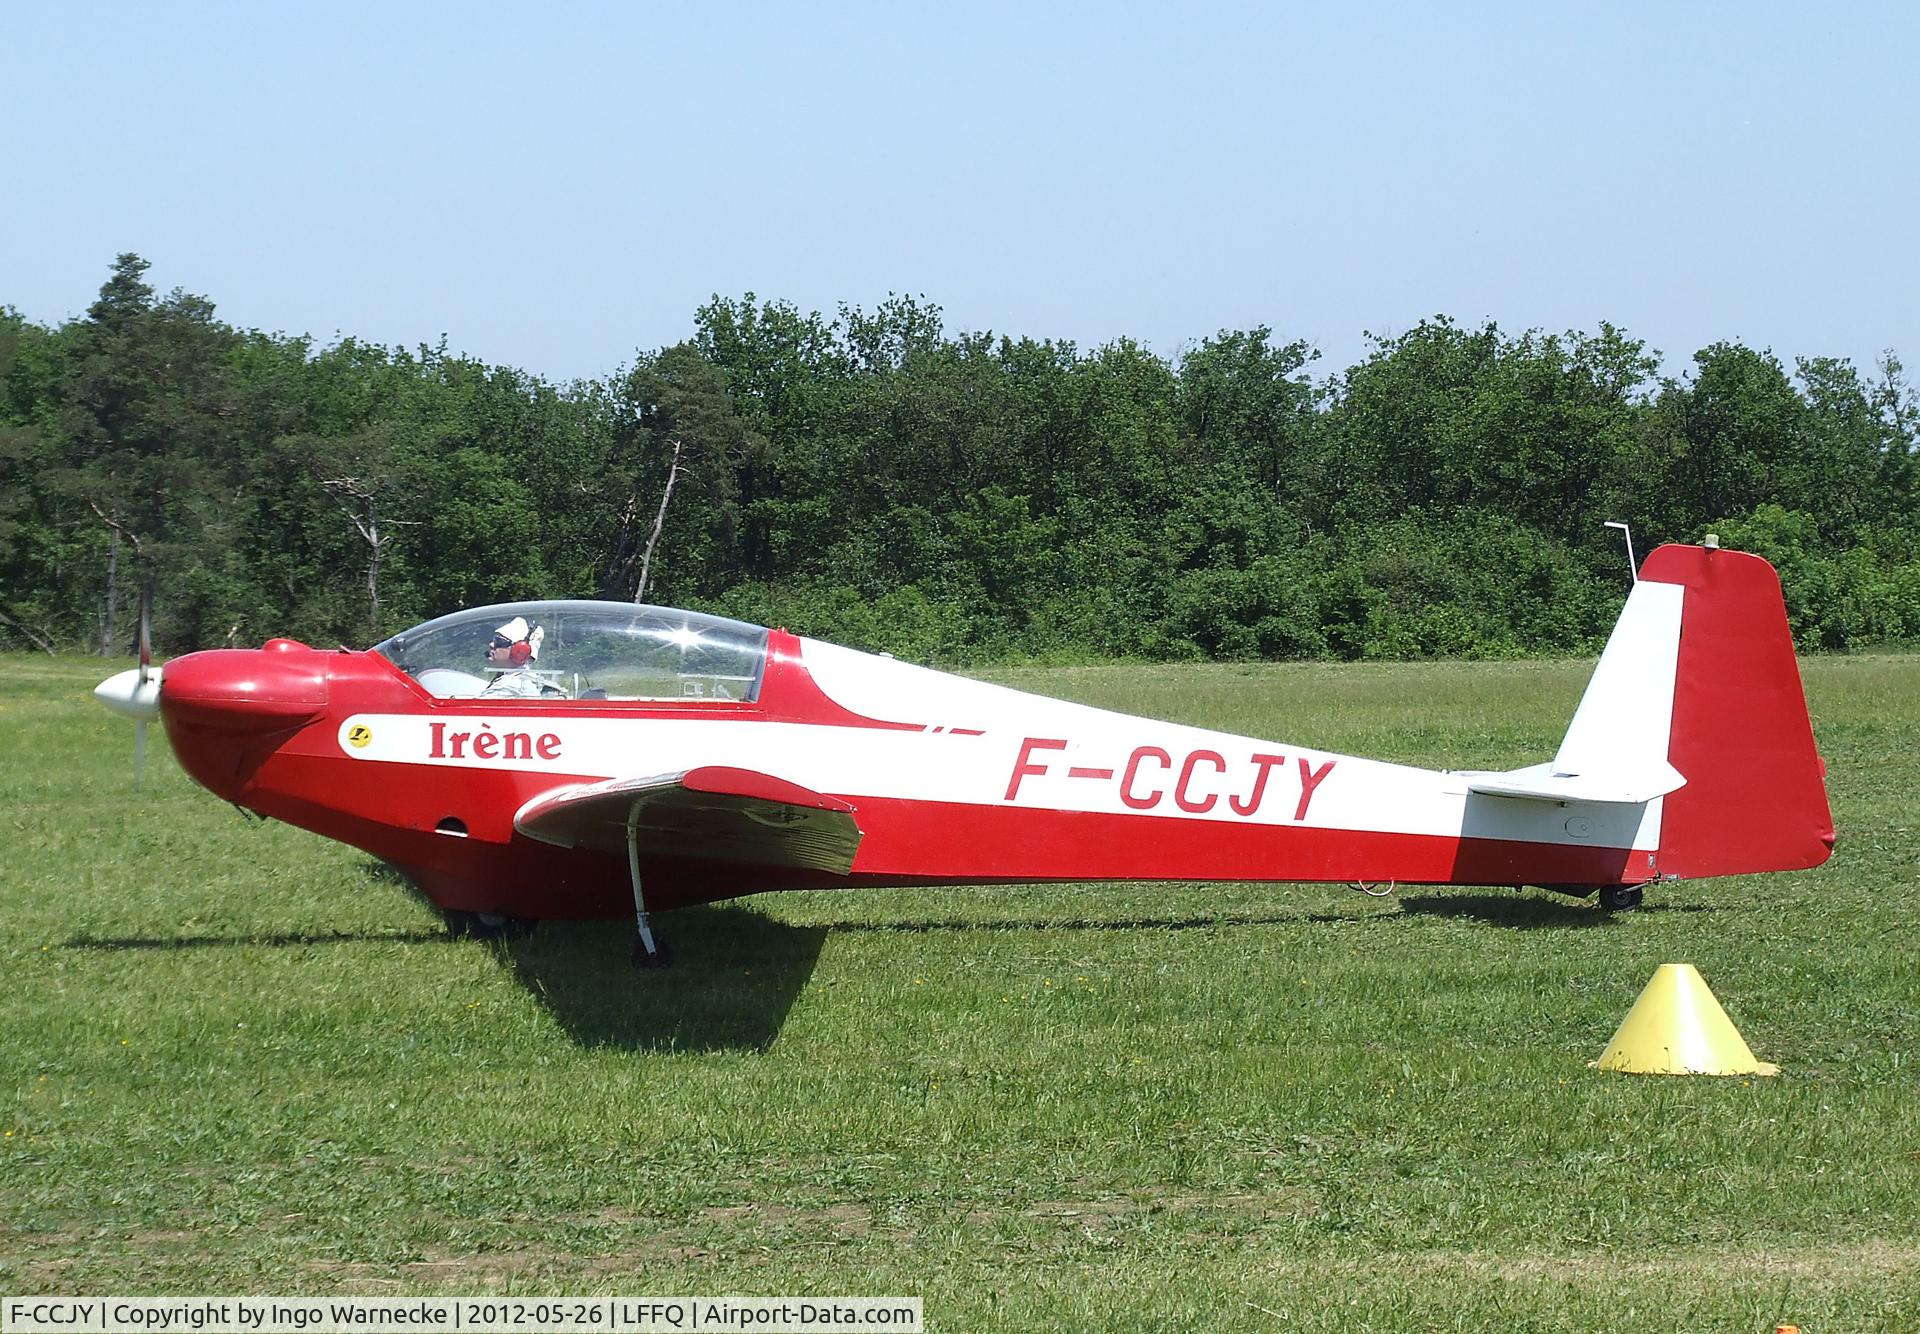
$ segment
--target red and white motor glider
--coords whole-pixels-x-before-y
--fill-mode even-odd
[[[1650,881],[1815,867],[1830,855],[1835,836],[1776,574],[1762,558],[1717,548],[1663,546],[1646,561],[1556,756],[1510,772],[1434,772],[1060,702],[709,615],[619,603],[551,600],[476,609],[436,619],[364,651],[322,651],[279,638],[256,650],[210,650],[114,676],[95,691],[116,712],[163,721],[181,766],[220,798],[363,849],[403,870],[460,927],[485,930],[537,919],[636,916],[636,962],[665,961],[646,912],[773,889],[1131,879],[1362,882],[1547,887],[1631,907]]]

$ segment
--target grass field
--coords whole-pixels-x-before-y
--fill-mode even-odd
[[[1321,887],[1141,885],[771,896],[668,917],[678,960],[661,975],[629,970],[624,924],[560,927],[508,946],[446,939],[432,913],[363,855],[278,824],[248,825],[155,752],[142,790],[130,782],[131,729],[87,698],[99,661],[0,660],[0,947],[7,973],[0,1041],[0,1290],[91,1294],[436,1292],[922,1295],[930,1328],[1749,1330],[1920,1330],[1920,985],[1913,896],[1920,887],[1920,658],[1819,659],[1805,667],[1841,839],[1836,859],[1817,872],[1674,885],[1621,916],[1542,893],[1407,889],[1387,900]],[[1092,703],[1352,752],[1440,765],[1511,766],[1549,757],[1586,677],[1585,663],[1033,669],[998,679]],[[1657,964],[1695,962],[1776,1080],[1608,1076],[1588,1068]]]

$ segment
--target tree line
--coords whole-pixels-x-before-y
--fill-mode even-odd
[[[1798,641],[1808,650],[1920,638],[1920,523],[1915,503],[1920,398],[1891,352],[1869,371],[1837,358],[1780,359],[1733,341],[1702,348],[1678,376],[1626,331],[1514,334],[1437,317],[1372,345],[1358,365],[1316,379],[1311,348],[1262,328],[1223,332],[1169,359],[1124,338],[1102,346],[947,331],[938,306],[906,296],[824,317],[775,300],[716,298],[695,312],[691,335],[604,378],[562,384],[448,352],[262,333],[225,324],[205,297],[150,287],[144,259],[122,254],[86,315],[49,328],[0,307],[0,646],[128,652],[142,590],[152,589],[156,643],[164,651],[259,642],[270,634],[359,646],[456,607],[535,597],[633,598],[718,612],[925,661],[1475,656],[1589,651],[1610,625],[1625,584],[1624,552],[1603,519],[1631,519],[1641,548],[1710,531],[1779,565]]]

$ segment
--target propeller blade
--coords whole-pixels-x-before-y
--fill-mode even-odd
[[[148,724],[160,716],[160,697],[164,669],[152,665],[151,622],[152,586],[150,582],[142,591],[137,644],[137,667],[120,672],[95,687],[93,694],[108,710],[136,721],[134,764],[136,786],[142,782],[146,754]]]
[[[139,684],[144,685],[148,680],[151,669],[151,622],[152,588],[150,583],[143,590],[141,603],[137,651],[138,655]]]

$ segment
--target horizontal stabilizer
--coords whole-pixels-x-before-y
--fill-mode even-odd
[[[850,871],[862,836],[850,804],[773,776],[744,769],[710,766],[676,773],[563,787],[534,797],[515,814],[515,828],[524,836],[558,846],[624,854],[631,819],[640,855],[682,857],[760,865],[801,867],[844,875]]]
[[[1641,804],[1681,788],[1687,780],[1665,761],[1654,761],[1629,772],[1554,773],[1555,764],[1543,764],[1500,773],[1462,773],[1469,793],[1557,802],[1590,802],[1624,804]]]

